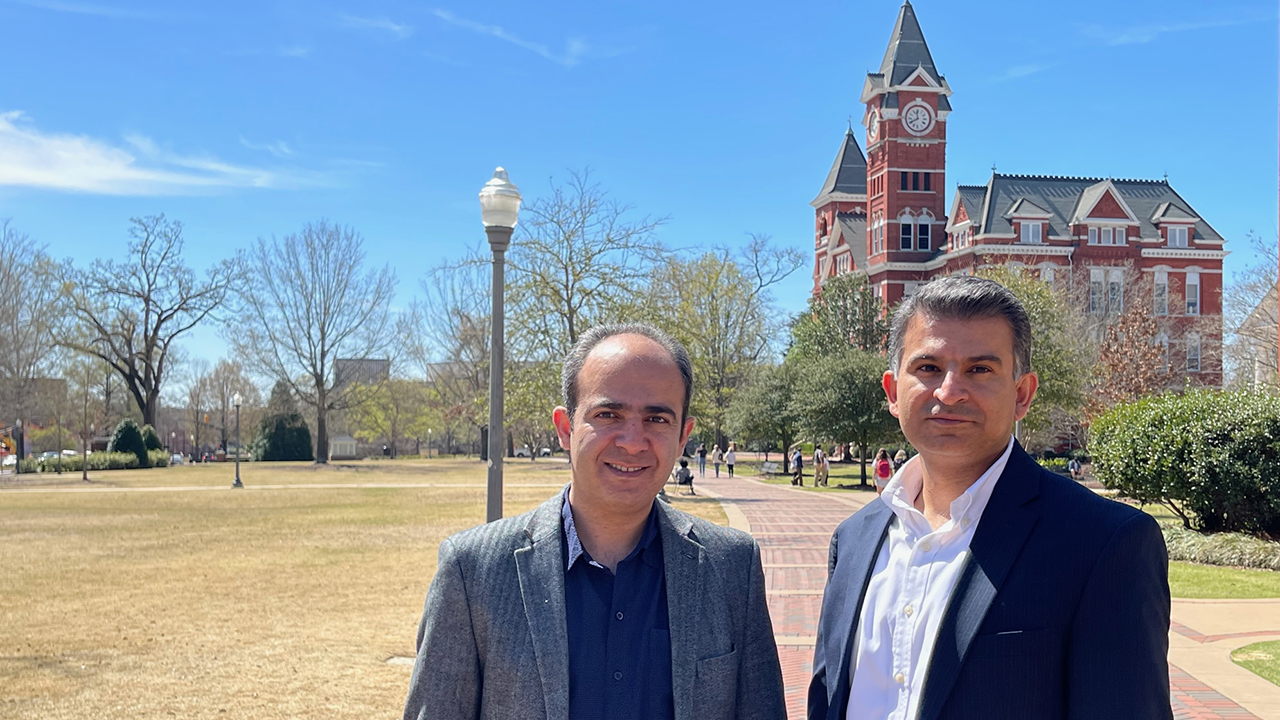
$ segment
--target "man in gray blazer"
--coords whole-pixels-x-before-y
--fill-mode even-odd
[[[562,376],[564,404],[552,413],[561,445],[570,455],[571,481],[567,488],[531,512],[468,530],[443,541],[417,638],[417,655],[404,720],[444,720],[486,718],[697,720],[786,718],[781,671],[766,603],[759,550],[751,536],[697,519],[656,500],[693,427],[688,411],[692,382],[691,362],[683,346],[648,325],[597,326],[583,335],[565,360]]]

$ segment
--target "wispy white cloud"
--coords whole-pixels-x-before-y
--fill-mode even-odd
[[[414,28],[406,24],[397,23],[385,17],[369,18],[345,15],[338,15],[339,22],[344,26],[354,28],[369,29],[387,32],[399,39],[405,39],[412,35]]]
[[[1082,24],[1077,26],[1081,33],[1106,45],[1115,46],[1150,43],[1164,35],[1191,31],[1240,25],[1255,21],[1248,19],[1217,18],[1198,21],[1167,23],[1157,23],[1124,27],[1105,26],[1097,24]]]
[[[591,50],[587,43],[579,38],[571,38],[566,44],[565,50],[559,54],[546,45],[525,40],[499,26],[487,25],[459,17],[449,11],[437,8],[430,10],[432,14],[446,23],[463,28],[478,34],[494,37],[535,53],[543,58],[566,67],[572,67],[578,64]]]
[[[84,135],[43,132],[20,111],[0,112],[0,185],[105,195],[171,195],[200,194],[234,188],[294,188],[329,184],[328,179],[320,174],[231,164],[208,155],[185,155],[171,152],[145,135],[126,135],[123,146]]]
[[[1001,74],[992,79],[994,82],[1001,82],[1020,79],[1031,76],[1049,69],[1053,67],[1053,64],[1034,63],[1014,66],[1008,68]]]
[[[282,140],[266,143],[254,143],[245,138],[244,136],[240,136],[239,140],[241,145],[249,149],[268,152],[278,158],[284,158],[293,155],[294,151]]]
[[[108,6],[76,3],[57,0],[0,0],[7,3],[21,5],[50,11],[106,17],[131,18],[141,18],[150,17],[150,15],[131,9]]]
[[[300,45],[281,46],[277,51],[277,55],[281,57],[294,58],[305,58],[309,56],[312,50],[311,47]]]

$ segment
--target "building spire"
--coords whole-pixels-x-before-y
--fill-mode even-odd
[[[938,80],[940,76],[934,64],[912,5],[906,0],[901,8],[890,39],[880,70],[890,87],[901,84],[918,68],[923,68],[933,79]]]

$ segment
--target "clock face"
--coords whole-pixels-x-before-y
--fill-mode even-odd
[[[928,107],[924,105],[913,105],[905,111],[903,118],[903,123],[907,130],[913,134],[918,135],[924,134],[931,126],[933,122],[932,114]]]
[[[869,120],[867,133],[869,139],[874,141],[878,137],[879,114],[873,111],[870,115]]]

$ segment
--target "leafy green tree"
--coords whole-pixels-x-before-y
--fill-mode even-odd
[[[1051,428],[1055,410],[1069,416],[1077,416],[1084,404],[1088,375],[1088,348],[1076,323],[1078,315],[1063,292],[1017,266],[994,266],[981,270],[978,274],[1000,283],[1016,295],[1028,313],[1033,337],[1031,364],[1039,379],[1036,397],[1020,426],[1024,434],[1044,433]]]
[[[883,305],[873,292],[864,273],[847,273],[828,279],[823,285],[820,294],[810,298],[808,308],[793,321],[791,332],[792,345],[790,353],[800,358],[815,358],[841,353],[847,348],[852,347],[865,352],[882,353],[887,350],[889,326]]]
[[[296,411],[269,415],[261,421],[258,434],[251,446],[251,452],[258,461],[313,461],[310,431],[304,418]]]
[[[784,473],[790,472],[788,450],[798,436],[801,419],[795,399],[798,375],[794,362],[761,367],[757,371],[750,384],[737,393],[727,415],[728,428],[733,437],[747,445],[754,444],[765,449],[776,448],[782,453]]]
[[[152,425],[147,424],[141,428],[141,432],[145,447],[149,451],[158,450],[162,450],[163,447],[157,432]]]
[[[800,268],[803,259],[793,249],[773,247],[766,236],[753,235],[747,245],[737,252],[719,247],[686,261],[674,259],[656,268],[648,302],[650,311],[644,314],[684,344],[690,355],[696,379],[692,401],[692,414],[699,419],[702,429],[712,431],[715,443],[725,446],[726,414],[740,388],[744,386],[761,362],[773,355],[784,327],[770,289]]]
[[[426,385],[420,381],[392,378],[368,390],[368,399],[348,412],[348,420],[358,433],[369,439],[382,438],[388,440],[393,458],[398,456],[398,441],[404,437],[406,427],[424,408],[426,401]]]
[[[146,468],[150,466],[148,451],[141,431],[136,423],[132,419],[126,418],[117,425],[108,446],[108,452],[130,453],[138,458],[138,467]]]
[[[866,459],[871,443],[888,442],[901,442],[898,422],[889,412],[882,382],[886,360],[879,354],[851,348],[841,353],[805,360],[798,365],[794,409],[800,420],[800,428],[803,434],[818,440],[855,445],[859,448],[859,457]],[[861,484],[865,486],[867,481],[865,461],[861,470]]]

